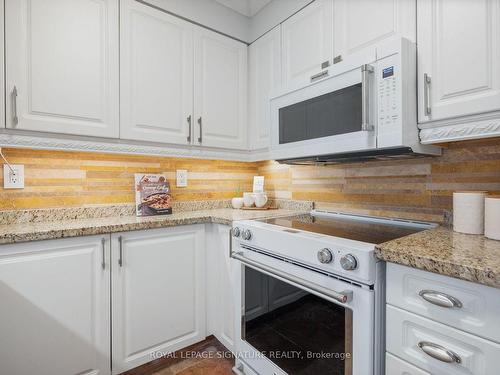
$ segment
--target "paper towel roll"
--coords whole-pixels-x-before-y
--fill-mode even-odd
[[[453,193],[453,223],[454,231],[469,234],[484,234],[484,209],[486,192],[482,191],[464,191],[462,192],[457,192]]]
[[[500,196],[491,196],[485,198],[485,236],[492,239],[500,240]]]

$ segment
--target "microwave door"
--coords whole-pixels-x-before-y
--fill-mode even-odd
[[[369,64],[333,77],[327,78],[300,90],[295,91],[273,100],[271,105],[272,125],[272,144],[273,158],[300,157],[370,149],[376,147],[375,125],[372,123],[374,102],[372,78],[373,69]]]

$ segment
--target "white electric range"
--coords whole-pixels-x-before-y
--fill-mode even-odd
[[[385,266],[375,258],[374,251],[377,244],[435,227],[436,224],[320,211],[313,211],[309,214],[261,220],[233,222],[231,255],[237,266],[233,268],[233,280],[236,286],[236,360],[235,373],[268,375],[289,374],[378,375],[383,373],[384,339],[384,300]]]

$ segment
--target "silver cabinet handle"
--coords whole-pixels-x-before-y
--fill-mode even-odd
[[[200,116],[197,121],[199,125],[200,130],[200,134],[198,138],[198,142],[201,143],[202,143],[202,117]]]
[[[302,279],[283,271],[268,266],[260,262],[248,258],[241,252],[232,252],[231,257],[240,261],[240,262],[258,270],[262,270],[268,273],[282,278],[286,280],[316,292],[327,296],[341,303],[347,303],[351,301],[353,297],[353,292],[349,290],[338,292],[331,290]]]
[[[418,347],[425,353],[431,357],[445,363],[456,363],[461,364],[461,359],[455,352],[451,351],[440,345],[430,342],[422,341],[418,343]]]
[[[369,74],[374,72],[373,66],[364,63],[361,67],[362,82],[361,80],[362,90],[362,131],[372,131],[374,128],[371,123],[370,108],[370,83]]]
[[[190,114],[187,118],[188,126],[189,127],[188,130],[189,132],[187,138],[187,142],[190,143],[191,143],[192,135],[192,126],[191,121],[192,117]]]
[[[121,268],[123,265],[123,240],[122,236],[120,236],[118,237],[119,245],[119,256],[118,263]]]
[[[429,116],[430,114],[431,116],[430,96],[430,91],[431,77],[426,73],[424,73],[424,99],[425,115]]]
[[[13,115],[12,120],[14,125],[17,125],[19,121],[18,119],[17,108],[17,97],[18,95],[17,88],[15,85],[12,92],[12,105]]]
[[[106,266],[105,261],[105,245],[106,241],[105,238],[102,238],[101,241],[102,255],[102,259],[101,266],[103,270],[104,270]]]
[[[428,302],[441,307],[448,308],[460,308],[463,306],[460,300],[456,298],[445,293],[440,292],[431,290],[421,290],[418,295]]]
[[[314,75],[310,77],[310,81],[313,82],[317,81],[318,80],[328,76],[329,74],[328,70],[325,70],[321,72]]]

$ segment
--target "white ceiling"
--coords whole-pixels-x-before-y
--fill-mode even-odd
[[[217,2],[239,13],[248,17],[253,17],[257,13],[270,2],[273,0],[214,0]]]

